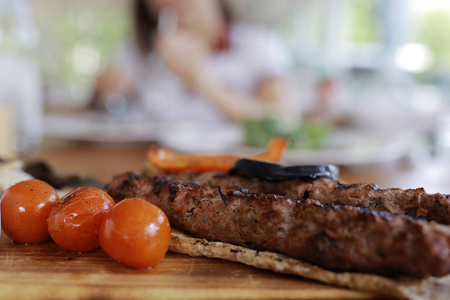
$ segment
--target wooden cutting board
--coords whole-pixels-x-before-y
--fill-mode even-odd
[[[64,250],[51,241],[38,245],[17,245],[12,243],[3,232],[0,241],[0,299],[370,299],[381,298],[370,294],[329,286],[295,277],[282,275],[267,271],[257,269],[244,265],[221,260],[204,258],[194,258],[179,254],[169,253],[154,269],[144,270],[137,270],[118,263],[107,256],[101,249],[88,253],[78,253]]]
[[[29,246],[12,244],[3,232],[0,241],[0,299],[160,299],[380,299],[381,297],[366,293],[327,285],[297,277],[277,274],[273,272],[257,269],[241,264],[222,260],[205,258],[193,258],[185,255],[170,253],[156,266],[149,270],[137,270],[118,263],[109,257],[101,250],[88,253],[77,253],[65,250],[51,242]],[[32,161],[40,160],[47,161],[58,171],[63,170],[63,174],[80,174],[92,176],[106,182],[111,179],[113,174],[119,174],[127,170],[140,170],[148,147],[127,148],[102,147],[86,144],[63,147],[47,148],[36,157],[31,158]]]

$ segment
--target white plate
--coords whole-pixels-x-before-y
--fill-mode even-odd
[[[322,149],[304,149],[292,150],[288,149],[285,153],[283,161],[289,164],[314,165],[315,164],[333,164],[341,166],[349,166],[375,164],[392,162],[405,157],[410,154],[411,149],[410,142],[410,138],[406,135],[391,137],[380,136],[361,130],[338,130],[333,133],[327,147]],[[180,151],[196,153],[203,152],[236,154],[246,156],[264,152],[264,148],[242,146],[243,137],[242,130],[238,127],[231,126],[219,128],[212,128],[193,124],[182,128],[175,126],[165,132],[160,141],[165,146]]]
[[[408,137],[384,137],[363,131],[353,130],[342,130],[333,132],[327,147],[322,149],[298,149],[294,150],[288,149],[285,153],[283,161],[289,164],[305,165],[326,164],[333,164],[343,166],[349,166],[385,163],[395,161],[405,157],[409,154],[411,149],[410,142]],[[241,150],[247,154],[261,152],[265,149],[259,148],[251,148],[247,147]]]
[[[225,151],[231,148],[235,148],[241,144],[242,138],[241,130],[239,126],[229,125],[207,125],[192,121],[167,121],[151,120],[144,114],[139,114],[129,115],[122,117],[115,117],[109,114],[100,112],[82,112],[84,113],[60,114],[56,114],[48,115],[45,120],[45,130],[47,136],[67,140],[97,142],[140,142],[153,141],[158,142],[164,146],[180,151],[189,152],[216,152]]]
[[[82,112],[84,113],[56,114],[47,115],[45,119],[45,132],[47,136],[61,139],[78,141],[101,142],[131,142],[154,141],[159,139],[161,128],[167,127],[167,123],[147,119],[142,115],[128,115],[125,117],[116,117],[106,113],[98,112]]]
[[[250,155],[265,151],[261,148],[242,147],[243,136],[242,129],[238,126],[229,125],[225,126],[208,126],[191,121],[165,122],[145,119],[145,116],[130,115],[126,118],[116,118],[106,113],[92,112],[84,112],[77,114],[56,114],[47,116],[45,126],[47,136],[60,138],[68,140],[98,142],[135,142],[156,141],[166,147],[179,151],[197,153],[232,153],[246,155]],[[334,164],[344,166],[373,164],[391,162],[407,156],[410,151],[409,139],[403,135],[392,137],[378,136],[362,130],[341,130],[333,133],[326,149],[309,149],[287,150],[284,157],[284,161],[289,164]]]
[[[194,123],[188,124],[172,124],[161,131],[161,135],[159,141],[163,146],[180,151],[192,153],[221,153],[233,151],[233,149],[239,148],[243,140],[243,134],[240,126],[230,124],[226,125],[214,125],[206,126],[202,124]]]
[[[409,148],[404,141],[380,141],[372,141],[366,144],[362,143],[353,147],[343,148],[329,148],[317,150],[308,149],[296,150],[287,150],[283,159],[288,163],[293,164],[333,164],[343,166],[362,165],[386,163],[395,161],[405,157],[409,154]]]

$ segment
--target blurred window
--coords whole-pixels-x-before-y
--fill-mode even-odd
[[[450,52],[450,0],[232,0],[228,0],[236,6],[236,16],[243,21],[261,22],[277,28],[286,41],[298,69],[308,70],[319,77],[348,70],[393,71],[406,71],[420,81],[433,83],[450,90]],[[63,0],[31,0],[40,35],[39,51],[37,55],[45,84],[47,101],[82,104],[90,93],[94,77],[107,62],[118,45],[128,38],[131,30],[131,20],[129,10],[130,1],[116,0],[75,1]],[[5,35],[0,33],[0,41],[7,42]],[[303,84],[308,81],[302,78]]]
[[[82,105],[90,93],[95,76],[108,61],[111,54],[126,37],[130,30],[130,20],[128,8],[128,1],[114,0],[79,1],[59,0],[32,0],[37,22],[41,32],[41,44],[40,63],[46,87],[46,100],[55,104],[60,101],[65,105],[71,103],[75,105]]]
[[[413,6],[413,23],[416,24],[412,38],[416,41],[428,47],[432,52],[434,56],[434,63],[431,67],[431,71],[438,71],[445,70],[449,73],[450,67],[450,1],[440,1],[440,4],[436,1],[431,1],[434,5],[430,4],[426,5],[424,3]]]
[[[371,1],[351,0],[349,4],[350,17],[349,28],[350,33],[350,37],[353,42],[361,42],[365,43],[372,42],[370,43],[377,42],[380,38],[380,34],[379,29],[377,26],[378,22],[377,17],[377,7],[380,1]]]

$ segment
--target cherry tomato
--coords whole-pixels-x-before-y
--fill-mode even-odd
[[[22,244],[33,244],[42,242],[51,239],[47,227],[47,218],[54,204],[59,198],[54,188],[45,182],[40,180],[32,179],[17,183],[5,191],[1,199],[1,224],[4,231],[14,242]]]
[[[99,247],[99,229],[105,215],[115,204],[114,200],[104,191],[93,187],[80,187],[70,192],[66,195],[57,203],[48,216],[48,230],[52,238],[60,246],[71,251],[85,252],[93,250]]]
[[[171,233],[170,223],[162,210],[153,204],[143,199],[137,198],[130,198],[121,201],[111,210],[105,218],[100,229],[100,244],[104,251],[117,261],[136,268],[143,269],[152,267],[158,263],[166,254],[168,250]]]

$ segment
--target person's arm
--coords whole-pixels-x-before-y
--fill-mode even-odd
[[[89,106],[91,108],[100,108],[105,106],[105,101],[107,101],[108,97],[112,95],[119,95],[125,98],[123,99],[130,98],[133,94],[134,90],[133,85],[126,75],[121,72],[115,67],[111,65],[107,69],[97,76],[95,84],[94,89]]]
[[[122,73],[118,68],[111,65],[102,73],[97,77],[96,84],[96,89],[101,96],[105,96],[114,93],[118,93],[123,95],[127,95],[131,94],[132,88],[132,84],[125,74]]]
[[[247,96],[238,93],[226,87],[220,82],[209,76],[205,76],[203,79],[199,80],[195,88],[197,92],[205,96],[213,103],[222,110],[225,115],[232,121],[242,121],[249,118],[263,118],[272,114],[285,112],[286,100],[288,96],[288,90],[286,81],[280,78],[274,78],[265,80],[261,82],[253,95]]]
[[[264,80],[257,86],[253,95],[243,95],[227,87],[219,80],[214,76],[214,72],[206,67],[205,61],[208,54],[207,47],[199,40],[188,34],[179,32],[163,35],[158,38],[156,45],[161,58],[169,69],[181,79],[191,90],[204,96],[210,101],[222,110],[225,116],[234,121],[240,121],[250,118],[263,118],[271,114],[285,111],[285,105],[288,94],[287,82],[281,78],[275,77]]]
[[[134,101],[137,85],[136,78],[139,78],[140,69],[143,65],[143,61],[138,49],[134,42],[127,42],[120,46],[111,57],[109,62],[105,69],[101,70],[95,79],[90,101],[88,108],[95,109],[106,109],[105,101],[112,96],[113,102],[120,98],[124,101]]]

